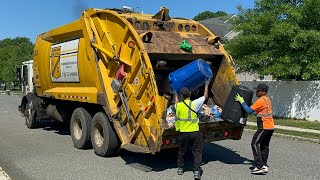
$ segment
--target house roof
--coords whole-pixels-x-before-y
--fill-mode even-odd
[[[219,17],[207,19],[199,21],[199,22],[205,26],[215,34],[216,36],[223,37],[229,33],[232,29],[233,25],[231,22],[231,19],[237,16],[235,15],[229,15],[225,16]]]

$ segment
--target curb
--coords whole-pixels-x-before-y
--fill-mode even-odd
[[[12,180],[6,172],[2,170],[1,166],[0,168],[0,180]]]
[[[277,133],[273,133],[273,136],[280,137],[287,139],[296,140],[303,141],[307,141],[313,143],[320,144],[320,139],[316,139],[306,138],[298,136],[289,135]],[[243,129],[247,132],[256,132],[256,130],[247,129]]]
[[[304,132],[316,134],[320,134],[320,131],[318,130],[313,129],[309,129],[297,127],[286,126],[280,125],[275,125],[275,129],[282,129],[292,131],[300,132]],[[254,126],[256,126],[256,123],[251,122],[247,122],[247,125]]]

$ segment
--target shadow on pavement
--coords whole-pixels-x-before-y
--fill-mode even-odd
[[[253,161],[244,157],[241,156],[235,151],[213,143],[205,143],[205,144],[203,152],[203,161],[205,164],[212,161],[219,161],[226,164],[240,164],[251,165]]]
[[[134,168],[147,172],[154,171],[159,172],[157,171],[162,171],[168,169],[176,168],[177,154],[177,149],[173,149],[171,150],[165,150],[160,152],[155,155],[147,154],[139,154],[127,152],[122,153],[121,157],[126,163],[128,165]],[[251,166],[252,162],[253,161],[241,156],[236,152],[234,151],[213,143],[205,143],[203,153],[203,161],[202,165],[206,164],[213,161],[218,161],[222,162],[226,164],[243,164]],[[185,171],[193,171],[193,157],[191,151],[189,149],[185,163],[185,168],[184,166]]]
[[[61,135],[70,135],[70,127],[68,123],[62,123],[57,121],[49,120],[43,120],[38,123],[37,128],[41,128],[47,131],[54,131],[54,133]]]
[[[155,171],[162,171],[168,169],[176,168],[177,154],[178,149],[171,149],[169,150],[163,150],[155,155],[149,154],[144,154],[134,153],[126,151],[122,151],[121,158],[127,163],[125,164],[132,167],[146,172]],[[202,165],[215,161],[219,161],[226,164],[242,164],[246,165],[251,166],[253,161],[244,157],[240,155],[235,151],[213,143],[204,143],[203,158]],[[70,135],[70,129],[68,124],[62,123],[55,121],[46,120],[44,121],[40,121],[37,128],[41,128],[47,131],[52,131],[60,135]],[[185,171],[193,171],[193,155],[189,149],[185,162]]]

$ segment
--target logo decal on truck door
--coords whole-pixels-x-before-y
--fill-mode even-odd
[[[51,73],[52,77],[56,78],[57,80],[61,75],[61,71],[60,58],[61,50],[61,46],[56,47],[52,48],[51,53]]]
[[[52,82],[64,82],[73,83],[80,82],[79,76],[78,65],[78,53],[79,39],[75,39],[68,41],[64,42],[55,44],[51,46],[51,57],[50,62],[51,78]]]

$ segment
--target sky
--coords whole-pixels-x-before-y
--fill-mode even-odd
[[[0,32],[0,39],[20,37],[28,37],[33,43],[35,40],[37,35],[52,29],[68,23],[80,18],[82,10],[89,8],[121,8],[124,6],[129,6],[140,12],[147,14],[154,14],[158,12],[161,6],[163,6],[170,9],[170,17],[180,17],[191,18],[204,11],[210,11],[214,12],[219,11],[224,11],[230,14],[237,14],[238,12],[236,6],[240,5],[247,9],[248,8],[253,8],[254,4],[254,0],[49,0],[0,0],[1,8],[0,15],[1,19]]]

